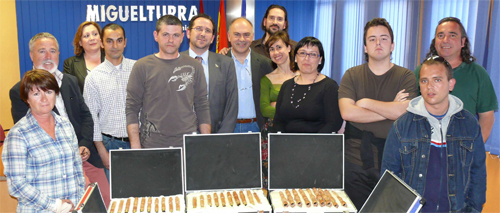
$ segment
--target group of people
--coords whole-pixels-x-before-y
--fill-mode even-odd
[[[363,38],[366,63],[346,70],[340,84],[321,73],[326,60],[322,43],[314,37],[306,37],[297,42],[289,38],[287,12],[283,6],[271,5],[264,15],[261,25],[266,34],[253,42],[254,32],[252,23],[243,17],[232,21],[227,35],[231,46],[216,54],[208,50],[215,37],[215,21],[207,14],[198,14],[191,19],[186,34],[189,41],[189,50],[178,52],[184,37],[181,21],[176,16],[166,15],[158,19],[153,35],[160,51],[137,60],[127,59],[123,54],[127,41],[124,28],[114,22],[101,28],[96,22],[85,22],[80,25],[74,39],[75,56],[65,59],[63,72],[58,70],[59,46],[55,37],[48,33],[39,33],[32,38],[29,45],[33,68],[11,89],[12,115],[16,124],[7,136],[2,156],[11,196],[19,198],[18,212],[46,211],[67,213],[81,197],[86,183],[98,182],[105,202],[109,204],[109,150],[171,147],[182,147],[182,135],[197,132],[202,134],[251,132],[320,133],[339,132],[345,120],[345,191],[359,210],[385,169],[393,171],[426,198],[423,211],[480,211],[485,200],[486,176],[484,143],[490,134],[494,120],[493,111],[499,109],[492,84],[484,68],[474,62],[466,33],[459,19],[445,18],[439,22],[428,57],[414,72],[390,62],[395,43],[392,28],[384,18],[374,18],[365,25]],[[267,139],[264,133],[262,140],[264,166],[267,158]]]

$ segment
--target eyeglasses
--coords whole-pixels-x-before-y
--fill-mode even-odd
[[[443,63],[446,67],[447,68],[450,70],[452,70],[452,68],[448,61],[444,58],[438,55],[431,55],[431,56],[425,59],[421,64],[422,66],[426,61],[430,61],[431,60]]]
[[[214,31],[208,28],[204,28],[200,26],[193,28],[194,29],[198,32],[200,33],[204,31],[206,32],[204,33],[210,34],[214,33],[212,32]]]
[[[307,54],[304,50],[303,52],[299,52],[298,51],[297,56],[302,58],[306,58],[306,56],[308,56],[312,59],[316,59],[320,57],[320,55],[319,54],[314,52],[308,53]]]

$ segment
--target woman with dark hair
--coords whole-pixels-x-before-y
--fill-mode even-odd
[[[284,82],[279,93],[276,106],[276,111],[274,119],[274,126],[277,131],[288,133],[329,133],[336,132],[341,128],[343,121],[339,110],[338,99],[338,84],[332,79],[320,73],[325,63],[324,52],[321,42],[317,39],[313,37],[304,37],[297,45],[294,52],[294,57],[295,61],[294,68],[301,74]]]
[[[264,178],[265,187],[267,184],[267,136],[268,132],[272,132],[272,121],[274,117],[276,109],[276,102],[281,86],[283,82],[295,76],[295,70],[291,69],[293,65],[291,58],[292,58],[292,47],[288,33],[284,31],[279,31],[270,37],[265,44],[267,50],[273,63],[274,71],[264,76],[261,80],[261,85],[260,106],[261,112],[266,121],[261,131],[262,135],[262,154]]]
[[[58,84],[54,76],[47,71],[36,69],[26,73],[21,82],[21,99],[29,105],[29,109],[25,117],[20,119],[9,132],[5,141],[2,157],[10,195],[18,199],[17,212],[70,212],[83,195],[85,183],[82,167],[82,159],[88,158],[89,150],[83,147],[78,148],[78,140],[70,121],[63,117],[57,115],[53,110],[59,90]]]
[[[79,86],[82,94],[83,94],[84,81],[88,73],[95,67],[103,62],[105,58],[105,54],[101,48],[101,27],[95,22],[84,21],[86,22],[81,23],[76,32],[73,43],[75,56],[69,58],[64,61],[64,67],[63,72],[77,77]]]

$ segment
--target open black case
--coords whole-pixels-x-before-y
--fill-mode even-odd
[[[88,213],[103,212],[107,212],[106,207],[101,194],[97,183],[92,183],[88,185],[83,196],[76,206],[74,210],[71,212],[76,213]]]
[[[383,174],[379,181],[359,212],[403,212],[414,213],[419,212],[425,202],[425,200],[413,189],[409,186],[402,180],[390,171],[386,170]]]
[[[120,213],[124,213],[128,206],[128,212],[134,212],[134,207],[139,212],[172,212],[185,212],[182,151],[182,148],[163,148],[159,149],[144,149],[110,150],[110,170],[111,202],[107,212]]]
[[[344,135],[340,134],[298,134],[270,133],[268,139],[268,148],[269,182],[270,198],[275,213],[287,212],[291,213],[296,212],[305,212],[309,213],[316,212],[356,212],[357,210],[343,190],[344,188]],[[313,198],[320,198],[325,197],[323,207],[318,199],[317,206],[314,205]],[[315,192],[319,193],[322,196],[316,196]],[[329,205],[326,201],[330,201]],[[310,205],[306,205],[309,201]]]
[[[184,135],[185,180],[186,202],[187,213],[212,212],[222,213],[227,212],[271,212],[272,210],[270,205],[262,190],[262,165],[260,137],[260,133],[240,133],[236,134],[222,134]],[[225,205],[223,205],[223,196]]]

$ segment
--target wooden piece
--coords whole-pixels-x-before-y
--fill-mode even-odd
[[[148,200],[147,212],[150,213],[152,208],[152,197],[149,197]]]
[[[166,212],[166,201],[165,197],[162,197],[161,201],[162,211],[162,212]]]
[[[118,201],[113,201],[113,202],[110,209],[110,213],[114,213],[116,205],[116,202]]]
[[[145,209],[146,197],[142,197],[141,199],[141,203],[140,212],[144,212]]]
[[[244,191],[239,191],[240,198],[243,204],[246,206],[247,204],[244,193],[242,192]]]
[[[325,191],[320,188],[319,187],[318,191],[324,200],[326,204],[326,206],[331,207],[332,207],[332,202],[329,197],[325,192]]]
[[[212,201],[211,196],[209,193],[207,196],[207,203],[209,207],[212,207]]]
[[[245,191],[247,192],[247,197],[250,203],[250,204],[255,205],[253,197],[251,192],[250,191],[250,190]]]
[[[193,196],[192,201],[193,210],[194,209],[198,208],[197,207],[197,200],[196,196]]]
[[[173,212],[173,198],[171,197],[169,197],[169,211],[172,212]]]
[[[124,201],[125,200],[120,200],[119,206],[118,209],[118,213],[121,213],[123,209]]]
[[[257,194],[258,193],[253,192],[254,197],[255,199],[258,204],[261,204],[261,202]]]
[[[295,201],[294,201],[290,191],[287,189],[286,188],[285,192],[287,199],[289,203],[292,208],[295,207]]]
[[[138,204],[138,197],[135,197],[134,200],[133,207],[133,211],[132,209],[133,213],[135,213],[137,212]]]
[[[232,197],[230,192],[227,192],[227,198],[230,205],[231,206],[235,205],[234,204]]]
[[[224,208],[226,205],[224,194],[221,192],[220,195],[221,203]]]
[[[233,197],[235,202],[237,206],[240,206],[241,204],[239,197],[236,191],[233,191]]]
[[[324,194],[326,194],[329,198],[331,201],[333,206],[337,208],[338,208],[338,204],[335,199],[328,191],[329,190],[324,190]]]
[[[200,208],[204,208],[204,197],[202,193],[200,196]]]
[[[296,204],[300,207],[302,207],[302,203],[299,195],[295,189],[292,189],[292,193]]]
[[[309,188],[308,187],[307,191],[309,195],[314,206],[318,206],[318,201],[314,195],[311,189]]]
[[[304,201],[306,205],[306,207],[311,207],[311,203],[308,198],[304,191],[301,189],[299,189],[299,192],[302,197],[302,198]]]
[[[342,206],[347,207],[347,204],[335,191],[331,191],[337,198],[340,202]]]
[[[180,200],[178,196],[177,197],[176,195],[175,200],[176,211],[180,211]]]
[[[159,199],[157,198],[155,198],[155,212],[159,212]]]
[[[215,193],[213,194],[215,206],[218,207],[219,207],[219,201],[217,193]]]
[[[289,204],[288,203],[287,199],[286,199],[284,194],[281,190],[279,193],[282,203],[283,207],[288,207]]]
[[[128,213],[130,208],[131,202],[131,198],[128,198],[125,206],[125,213]]]

